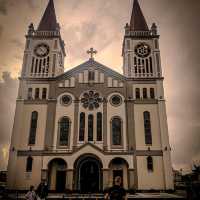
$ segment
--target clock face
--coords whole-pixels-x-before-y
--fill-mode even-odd
[[[49,53],[49,46],[45,44],[41,43],[43,44],[39,44],[35,47],[34,52],[36,56],[41,57],[46,57]]]
[[[135,52],[137,56],[144,58],[150,55],[151,51],[150,47],[148,47],[150,46],[144,43],[141,43],[139,44],[135,47]]]

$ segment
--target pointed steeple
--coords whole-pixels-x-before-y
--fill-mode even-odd
[[[47,7],[42,18],[38,27],[38,31],[53,31],[57,30],[58,26],[57,20],[56,17],[55,9],[53,0],[49,0],[48,6]]]
[[[134,0],[132,14],[130,24],[130,29],[134,31],[149,31],[149,29],[144,16],[141,9],[139,4],[138,1],[139,0]]]

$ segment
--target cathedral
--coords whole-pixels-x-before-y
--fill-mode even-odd
[[[152,190],[164,191],[173,189],[173,179],[167,121],[166,110],[159,45],[159,36],[155,22],[149,27],[141,10],[138,0],[134,0],[130,23],[125,24],[125,30],[122,49],[123,67],[123,75],[94,60],[94,55],[98,52],[92,48],[88,50],[89,60],[65,72],[64,61],[66,55],[65,46],[60,31],[60,27],[57,19],[53,0],[49,0],[46,10],[37,28],[32,24],[28,27],[22,69],[19,79],[19,87],[9,155],[8,170],[8,185],[9,189],[26,190],[32,185],[36,186],[42,181],[47,181],[49,190],[60,192],[68,190],[84,193],[99,193],[113,185],[113,181],[116,176],[121,176],[124,189],[132,189],[145,191]]]

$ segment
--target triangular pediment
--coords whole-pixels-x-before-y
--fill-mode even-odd
[[[95,151],[100,153],[103,154],[104,154],[102,149],[101,149],[95,145],[91,143],[87,143],[81,146],[75,150],[75,153],[80,152],[85,152],[85,151],[89,153],[94,153]]]
[[[124,87],[124,83],[126,79],[126,77],[119,73],[102,64],[97,62],[92,59],[89,59],[89,60],[74,68],[57,77],[56,78],[59,83],[59,87],[75,87],[77,82],[80,84],[106,84],[108,88],[109,87],[120,88]]]
[[[123,80],[125,80],[125,77],[121,74],[102,64],[92,59],[89,60],[77,66],[61,75],[57,77],[59,79],[68,78],[72,76],[74,76],[80,72],[83,72],[85,70],[98,70],[108,76],[112,76],[111,77]]]

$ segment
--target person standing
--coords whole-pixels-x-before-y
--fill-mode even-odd
[[[39,200],[46,200],[46,199],[48,195],[48,187],[46,183],[47,182],[42,181],[39,185],[36,191],[37,195],[39,198]]]
[[[118,177],[115,177],[114,181],[114,185],[109,189],[105,196],[105,199],[116,200],[124,200],[128,199],[126,197],[126,190],[121,186],[122,184],[122,180],[120,176],[116,176]]]
[[[28,200],[37,200],[37,198],[36,194],[34,190],[34,186],[30,186],[30,189],[25,196],[25,199]]]

